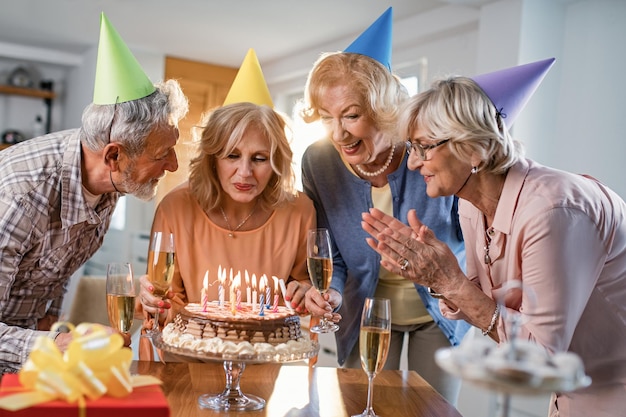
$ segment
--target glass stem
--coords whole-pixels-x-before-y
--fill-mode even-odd
[[[375,374],[373,372],[368,374],[368,387],[367,402],[366,411],[363,415],[371,416],[375,416],[375,412],[374,412],[372,404],[373,392],[373,382]]]

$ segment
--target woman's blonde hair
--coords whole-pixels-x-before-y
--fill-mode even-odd
[[[513,140],[495,107],[489,98],[475,81],[466,77],[455,76],[435,81],[430,89],[414,96],[403,107],[398,125],[400,136],[409,139],[414,130],[419,127],[425,131],[429,138],[435,141],[449,139],[447,145],[455,157],[462,160],[471,160],[472,156],[478,155],[481,162],[477,169],[497,174],[504,173],[523,156],[523,149],[520,142]]]
[[[357,98],[369,118],[374,121],[375,126],[381,131],[390,133],[386,135],[397,139],[397,120],[400,106],[408,97],[408,93],[398,77],[377,61],[367,56],[354,53],[336,52],[322,54],[318,59],[309,73],[305,88],[303,109],[300,115],[305,122],[309,123],[320,119],[319,111],[322,99],[327,89],[340,85],[345,85]]]
[[[189,188],[203,209],[207,211],[222,205],[225,191],[221,187],[216,168],[217,160],[227,157],[237,147],[248,129],[258,129],[270,144],[270,162],[273,172],[268,184],[259,197],[259,205],[263,208],[274,207],[293,199],[296,193],[295,186],[295,176],[292,165],[292,153],[287,136],[288,126],[284,118],[268,106],[261,106],[251,103],[236,103],[218,108],[207,114],[202,125],[198,156],[190,161]]]

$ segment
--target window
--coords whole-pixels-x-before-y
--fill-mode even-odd
[[[110,224],[110,228],[118,230],[124,230],[125,226],[126,214],[126,196],[121,196],[118,200],[117,204],[113,213]]]

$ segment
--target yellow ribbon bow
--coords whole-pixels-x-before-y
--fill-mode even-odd
[[[98,324],[82,323],[75,327],[70,323],[56,323],[51,330],[55,331],[62,326],[69,328],[73,338],[65,353],[61,352],[53,340],[44,336],[38,337],[28,359],[19,372],[19,381],[26,391],[1,398],[0,407],[15,411],[56,399],[78,404],[82,411],[85,407],[85,398],[94,400],[106,394],[113,397],[123,397],[129,395],[134,387],[161,383],[158,379],[151,377],[130,377],[130,365],[132,361],[132,350],[124,347],[124,340],[120,334],[109,334],[106,328]]]

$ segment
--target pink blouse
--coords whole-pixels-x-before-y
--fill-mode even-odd
[[[542,166],[530,160],[522,160],[509,170],[496,212],[490,236],[489,253],[492,263],[485,265],[486,232],[482,213],[467,201],[460,200],[459,213],[466,246],[468,277],[493,299],[506,300],[506,310],[499,320],[497,328],[500,341],[506,341],[510,336],[505,318],[521,312],[522,322],[518,337],[534,341],[551,351],[570,351],[579,355],[584,363],[586,372],[593,380],[590,388],[557,396],[552,412],[562,416],[594,416],[623,415],[626,405],[626,205],[618,195],[594,179]],[[523,290],[507,290],[507,283],[515,280],[523,285]],[[462,314],[447,314],[448,318],[462,318]]]

